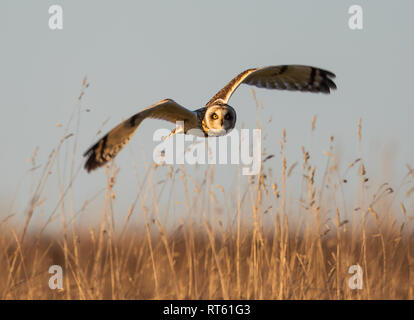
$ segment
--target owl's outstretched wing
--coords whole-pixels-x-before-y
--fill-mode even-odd
[[[84,153],[84,157],[88,158],[85,164],[84,168],[89,172],[103,165],[115,157],[119,152],[128,142],[141,122],[146,118],[153,118],[160,119],[175,123],[177,121],[194,121],[196,114],[180,105],[171,99],[165,99],[143,110],[116,126]]]
[[[296,65],[282,65],[280,66],[274,66],[250,69],[244,71],[235,77],[208,102],[207,106],[214,104],[214,101],[221,100],[226,104],[233,93],[238,87],[242,83],[262,88],[299,91],[330,93],[330,89],[336,89],[336,85],[332,80],[336,76],[331,72],[310,66]]]

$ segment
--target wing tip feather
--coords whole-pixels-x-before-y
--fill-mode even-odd
[[[83,157],[87,157],[87,159],[84,166],[84,169],[89,173],[94,170],[106,164],[107,160],[101,157],[98,159],[97,155],[97,151],[99,148],[103,149],[103,144],[105,144],[107,136],[105,136],[96,143],[86,151],[83,155]]]

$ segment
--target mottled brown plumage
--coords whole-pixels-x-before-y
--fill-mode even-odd
[[[227,103],[234,91],[243,83],[261,88],[286,90],[329,93],[331,89],[336,89],[336,85],[332,80],[336,76],[331,72],[310,66],[294,65],[283,65],[281,66],[275,66],[260,68],[249,69],[244,71],[235,77],[208,102],[207,106],[214,104],[215,101],[220,100]]]
[[[84,153],[84,156],[88,158],[85,164],[85,169],[89,172],[103,165],[115,157],[123,147],[127,144],[141,122],[147,118],[153,118],[160,119],[175,123],[180,120],[184,123],[184,127],[173,132],[191,133],[190,129],[199,129],[205,136],[226,134],[233,129],[236,121],[236,111],[227,104],[231,96],[241,83],[262,88],[298,91],[319,92],[329,94],[331,89],[337,89],[332,79],[336,76],[331,72],[310,66],[296,65],[283,65],[249,69],[237,75],[208,102],[205,107],[193,111],[189,110],[170,99],[163,100],[137,113],[114,128]]]

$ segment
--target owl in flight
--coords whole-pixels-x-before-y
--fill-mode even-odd
[[[202,108],[192,111],[169,99],[165,99],[142,110],[116,126],[84,153],[87,160],[84,167],[89,172],[103,165],[115,157],[128,142],[142,121],[147,118],[161,119],[174,123],[180,121],[184,125],[172,131],[170,135],[180,132],[191,134],[197,130],[202,132],[204,136],[219,136],[227,134],[234,128],[236,121],[236,112],[231,106],[227,104],[234,91],[242,84],[253,85],[260,88],[313,92],[329,94],[331,89],[336,89],[336,85],[332,80],[336,76],[331,72],[310,66],[296,65],[281,65],[245,70],[234,78],[223,88]]]

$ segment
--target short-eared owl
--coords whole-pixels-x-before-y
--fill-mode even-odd
[[[85,164],[85,168],[88,172],[102,166],[115,157],[118,153],[127,143],[141,122],[147,118],[161,119],[175,123],[180,120],[184,126],[178,130],[174,130],[172,134],[180,132],[192,134],[191,129],[201,129],[205,136],[216,136],[225,135],[234,128],[236,121],[236,111],[227,103],[233,93],[242,83],[262,88],[299,91],[330,93],[330,89],[336,89],[336,85],[332,80],[336,76],[331,72],[310,66],[294,65],[283,65],[249,69],[242,72],[234,78],[223,88],[202,108],[192,111],[182,106],[170,99],[165,99],[137,113],[114,128],[83,154],[88,158]]]

